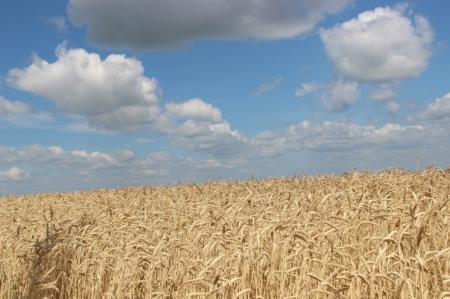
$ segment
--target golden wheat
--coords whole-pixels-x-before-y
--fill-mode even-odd
[[[444,298],[450,295],[450,171],[430,168],[421,171],[390,170],[378,173],[356,172],[335,176],[302,177],[183,185],[171,187],[148,187],[105,190],[77,193],[43,194],[31,196],[12,196],[0,199],[0,298],[296,298]]]

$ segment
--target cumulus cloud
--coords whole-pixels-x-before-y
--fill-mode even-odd
[[[24,180],[29,177],[29,174],[23,170],[18,167],[13,167],[11,168],[6,170],[0,171],[0,181],[20,182]]]
[[[397,95],[396,91],[392,89],[391,85],[387,84],[381,84],[379,87],[374,90],[371,91],[370,96],[374,101],[379,102],[391,100],[397,96]]]
[[[12,85],[17,88],[45,98],[53,102],[60,111],[64,113],[85,116],[91,126],[108,130],[127,130],[142,127],[151,123],[159,112],[158,108],[159,88],[156,80],[144,76],[144,69],[140,61],[120,55],[111,54],[103,60],[97,53],[89,53],[83,49],[66,49],[61,45],[56,52],[57,60],[53,62],[48,62],[36,56],[32,64],[24,69],[14,69],[9,71],[7,81]]]
[[[394,102],[389,102],[386,106],[386,107],[390,112],[395,113],[399,112],[401,107],[398,103]]]
[[[277,88],[283,81],[283,79],[281,78],[277,78],[269,82],[267,82],[259,86],[255,92],[255,96],[261,96]]]
[[[323,101],[325,106],[325,110],[329,112],[342,112],[347,110],[356,103],[359,95],[358,83],[353,81],[346,81],[342,79],[339,79],[329,84],[327,90],[323,96]]]
[[[120,55],[112,54],[103,59],[97,53],[89,53],[83,49],[66,49],[61,46],[56,51],[57,58],[56,62],[48,62],[36,56],[31,65],[23,69],[14,69],[9,72],[7,80],[10,84],[19,89],[24,90],[52,101],[60,111],[70,116],[75,121],[64,127],[69,130],[83,132],[108,132],[146,129],[165,135],[174,143],[196,150],[208,152],[214,155],[220,155],[232,152],[235,147],[242,143],[243,138],[237,130],[233,130],[228,122],[223,119],[219,109],[198,98],[179,103],[168,103],[162,108],[159,103],[160,88],[155,79],[144,76],[144,69],[140,61]]]
[[[319,83],[315,82],[305,82],[307,83],[302,83],[300,88],[297,89],[295,93],[295,96],[300,97],[302,97],[308,94],[316,92],[321,87]]]
[[[199,0],[158,0],[148,1],[144,0],[132,1],[112,0],[108,1],[96,0],[70,0],[68,10],[70,20],[76,25],[87,25],[90,40],[99,45],[114,47],[129,47],[137,49],[171,46],[176,46],[194,40],[213,38],[252,38],[265,40],[289,38],[311,31],[327,14],[334,14],[353,1],[350,0],[319,0],[315,1],[301,0],[284,0],[280,1],[266,0],[211,0],[207,1]]]
[[[171,142],[177,145],[202,152],[206,152],[214,156],[234,155],[240,152],[245,144],[245,139],[238,130],[232,129],[229,123],[223,118],[220,110],[212,105],[204,102],[202,99],[195,98],[181,103],[168,103],[165,108],[161,113],[155,126],[155,130],[168,137]]]
[[[413,19],[406,15],[404,10],[387,7],[381,7],[361,13],[355,18],[331,28],[321,30],[320,35],[328,55],[338,72],[345,76],[354,80],[368,82],[380,82],[392,80],[401,80],[415,77],[426,69],[431,54],[430,47],[433,40],[433,32],[426,18],[417,15]]]
[[[450,93],[448,93],[442,97],[438,98],[428,105],[426,109],[411,117],[412,120],[418,120],[437,121],[450,120]]]

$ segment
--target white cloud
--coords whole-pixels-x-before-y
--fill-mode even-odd
[[[238,130],[233,130],[228,122],[222,118],[220,110],[212,105],[206,103],[200,99],[194,99],[179,103],[171,103],[167,104],[156,125],[155,128],[169,138],[174,144],[203,152],[207,152],[215,156],[233,155],[240,152],[245,144],[245,139]]]
[[[0,96],[0,116],[5,116],[9,114],[29,114],[34,112],[33,108],[27,104],[23,102],[17,101],[10,101]]]
[[[277,78],[269,82],[267,82],[259,86],[255,92],[255,96],[261,96],[277,88],[283,81],[283,79],[281,78]]]
[[[230,166],[222,160],[207,158],[194,158],[187,156],[172,156],[163,151],[150,153],[143,157],[136,157],[131,150],[123,150],[114,152],[88,151],[82,149],[70,150],[57,146],[32,145],[20,148],[0,146],[0,164],[5,165],[15,163],[25,166],[32,170],[32,179],[21,185],[10,184],[11,181],[20,181],[29,177],[28,173],[16,166],[0,172],[0,193],[8,193],[12,192],[21,193],[89,189],[94,188],[139,185],[154,183],[172,183],[182,181],[206,180],[213,175],[217,177],[223,170],[229,171]],[[214,169],[214,174],[208,171]]]
[[[20,127],[39,127],[46,126],[52,123],[54,119],[51,113],[42,111],[37,111],[27,104],[23,102],[19,101],[11,101],[5,98],[0,96],[0,124],[5,123],[9,125]]]
[[[83,49],[73,49],[67,50],[63,47],[59,47],[56,52],[57,60],[51,63],[36,57],[31,65],[24,69],[14,69],[9,72],[8,81],[15,87],[43,97],[52,101],[59,110],[75,121],[65,126],[67,130],[82,132],[94,132],[101,133],[147,129],[167,136],[174,143],[196,150],[208,152],[214,155],[221,155],[232,152],[234,148],[243,142],[243,138],[237,130],[233,130],[227,121],[223,119],[219,109],[199,99],[193,99],[179,103],[169,103],[162,109],[159,104],[159,97],[160,89],[155,79],[144,76],[144,69],[140,61],[120,55],[110,55],[103,60],[97,53],[89,53]]]
[[[230,166],[226,165],[219,161],[215,159],[208,159],[204,161],[201,161],[203,162],[197,164],[197,168],[202,169],[211,170],[209,169],[224,168],[230,168]]]
[[[111,153],[107,153],[98,151],[89,152],[84,150],[79,150],[65,151],[62,147],[54,146],[47,147],[40,145],[32,145],[18,149],[20,148],[0,146],[0,163],[36,162],[43,163],[56,163],[69,167],[74,164],[81,165],[86,169],[100,169],[114,167],[120,167],[134,159],[134,153],[128,150],[119,151]]]
[[[7,172],[0,172],[0,188],[6,190],[5,192],[14,192],[18,193],[31,192],[41,192],[69,190],[76,190],[95,187],[112,186],[110,181],[115,181],[116,186],[120,184],[120,180],[124,181],[137,175],[141,161],[137,159],[132,151],[128,150],[123,150],[111,152],[95,151],[89,151],[81,149],[68,150],[58,146],[45,146],[37,144],[20,148],[0,146],[0,164],[10,164],[23,165],[32,170],[32,179],[22,184],[20,188],[16,188],[1,178],[7,176],[9,181],[13,180],[17,181],[28,177],[28,174],[15,167]]]
[[[445,95],[437,99],[430,103],[424,111],[423,111],[410,118],[413,120],[420,120],[437,121],[450,120],[450,92]]]
[[[227,121],[223,121],[219,123],[214,123],[206,121],[198,121],[190,119],[179,125],[175,125],[163,127],[160,128],[169,138],[175,144],[202,152],[206,152],[215,156],[223,157],[224,156],[232,156],[241,153],[246,144],[246,139],[237,130],[233,130]]]
[[[279,133],[271,132],[266,132],[257,136],[252,141],[252,143],[262,156],[273,157],[271,156],[285,155],[289,152],[303,152],[326,153],[349,152],[356,151],[362,148],[372,148],[375,146],[382,146],[386,148],[393,148],[397,146],[404,146],[409,143],[416,142],[426,136],[424,127],[419,125],[400,126],[400,124],[386,123],[384,126],[377,128],[373,126],[364,126],[353,123],[335,122],[312,123],[308,121],[305,121],[292,125],[284,132]]]
[[[370,96],[373,100],[379,102],[384,101],[391,100],[397,96],[397,94],[395,90],[393,90],[390,84],[381,84],[379,87],[374,90],[371,91]]]
[[[430,55],[430,46],[433,40],[433,32],[427,20],[421,16],[415,16],[413,20],[407,16],[402,9],[396,9],[388,7],[380,7],[373,10],[360,13],[358,17],[328,29],[321,29],[320,35],[327,53],[337,70],[343,75],[356,81],[375,82],[394,80],[401,80],[415,77],[426,69]]]
[[[200,99],[192,99],[182,103],[170,103],[166,105],[166,109],[167,113],[171,114],[177,117],[180,117],[188,119],[209,121],[213,123],[218,123],[222,122],[222,116],[220,110],[212,105],[204,102]]]
[[[2,171],[0,171],[0,181],[4,181],[19,182],[24,180],[29,177],[29,174],[18,167],[12,167],[12,168]]]
[[[71,21],[77,25],[87,24],[90,40],[102,46],[144,48],[171,46],[177,46],[188,41],[211,38],[253,38],[266,40],[275,39],[290,38],[313,30],[318,22],[322,20],[326,15],[336,13],[349,4],[352,0],[283,0],[279,1],[267,0],[208,0],[185,0],[181,2],[177,0],[155,0],[149,1],[143,0],[133,1],[111,0],[107,1],[97,0],[70,0],[68,12]]]
[[[399,112],[401,107],[398,103],[394,102],[389,102],[386,106],[386,107],[390,112],[395,113]]]
[[[323,99],[326,111],[331,112],[342,112],[347,110],[353,105],[357,102],[359,91],[357,82],[347,81],[342,79],[338,79],[330,84],[326,92],[323,96]]]
[[[158,103],[159,89],[156,80],[144,76],[144,69],[140,61],[120,55],[110,55],[103,60],[95,53],[89,53],[82,49],[74,49],[66,50],[62,45],[56,50],[57,60],[52,63],[36,57],[31,65],[24,69],[14,69],[9,71],[8,82],[17,88],[48,99],[55,103],[57,108],[64,113],[85,116],[91,126],[108,130],[127,130],[142,127],[152,122],[159,112]]]
[[[236,139],[226,142],[229,152],[216,140],[212,143],[218,146],[207,151],[217,154],[212,158],[201,156],[196,157],[172,155],[166,152],[158,152],[150,153],[143,157],[138,157],[130,150],[111,152],[64,149],[58,146],[50,146],[34,145],[21,148],[7,147],[0,147],[0,165],[17,165],[32,169],[33,180],[29,180],[20,185],[8,183],[4,174],[0,184],[0,192],[35,192],[88,189],[93,188],[183,182],[196,182],[212,178],[247,178],[254,174],[260,176],[271,175],[306,174],[342,171],[356,167],[360,169],[367,167],[374,170],[390,166],[401,166],[413,168],[418,157],[422,158],[426,164],[435,163],[440,166],[446,167],[450,161],[447,154],[450,148],[448,123],[435,122],[418,125],[403,125],[395,123],[387,123],[381,126],[361,125],[350,122],[311,122],[306,120],[290,126],[285,130],[261,132],[251,139]],[[196,145],[211,145],[205,136],[214,137],[211,133],[204,135],[200,129],[197,136],[194,132],[176,135],[187,143],[191,138],[199,138]],[[226,138],[232,129],[222,127],[222,132],[215,136],[218,140]],[[21,177],[19,170],[8,171],[8,177]],[[439,144],[431,149],[428,144]],[[204,121],[196,124],[207,125]]]
[[[300,97],[302,97],[308,94],[316,92],[320,87],[321,87],[319,83],[315,82],[311,82],[307,83],[302,83],[300,88],[297,89],[295,93],[295,96]]]

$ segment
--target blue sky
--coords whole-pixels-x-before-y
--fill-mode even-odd
[[[450,4],[442,1],[378,1],[324,0],[320,1],[286,0],[242,0],[186,1],[164,0],[103,1],[99,0],[33,1],[17,0],[0,3],[1,56],[0,61],[0,194],[76,190],[137,185],[306,174],[337,173],[353,169],[368,169],[374,171],[390,167],[416,168],[434,164],[444,168],[450,165],[450,89],[449,85],[450,53],[450,28],[446,14],[450,9]]]

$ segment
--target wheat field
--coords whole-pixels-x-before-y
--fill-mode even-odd
[[[450,298],[450,169],[427,168],[421,171],[389,170],[377,173],[351,172],[336,176],[278,178],[237,182],[217,182],[171,186],[127,188],[76,193],[57,193],[28,196],[11,196],[0,199],[0,298],[268,298]]]

